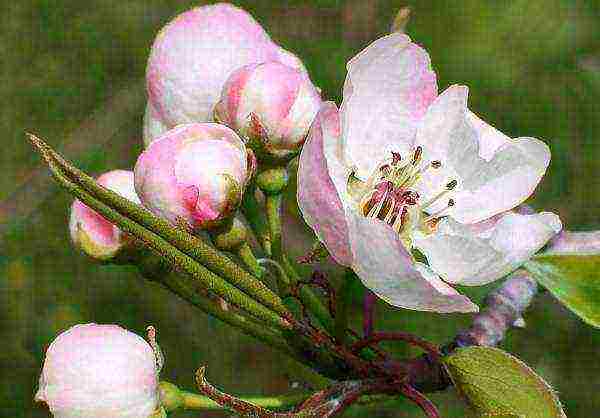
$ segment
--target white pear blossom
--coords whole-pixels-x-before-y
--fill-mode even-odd
[[[352,267],[366,286],[391,305],[412,309],[442,312],[475,312],[478,307],[451,285],[482,285],[501,278],[515,269],[545,245],[562,227],[559,217],[551,213],[523,214],[513,210],[531,195],[545,173],[551,158],[547,144],[535,138],[510,138],[484,122],[467,108],[468,87],[453,85],[438,96],[436,78],[426,52],[403,34],[396,33],[377,40],[349,62],[343,102],[339,112],[333,103],[325,104],[319,114],[300,157],[298,199],[304,217],[338,262]]]

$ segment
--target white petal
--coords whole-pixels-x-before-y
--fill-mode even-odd
[[[440,222],[437,232],[428,236],[421,234],[414,234],[413,243],[426,257],[432,270],[438,274],[447,282],[468,285],[483,285],[505,276],[517,268],[545,245],[562,227],[560,220],[556,215],[546,212],[529,215],[524,215],[513,212],[508,212],[486,222],[472,225],[465,225],[448,218]]]
[[[479,140],[479,155],[484,159],[488,161],[491,159],[498,148],[510,142],[512,139],[495,128],[485,122],[474,113],[468,110],[467,115],[467,119],[469,123],[477,132]]]
[[[475,223],[511,209],[523,202],[532,194],[545,172],[550,160],[550,151],[546,144],[534,138],[526,138],[510,139],[479,119],[467,109],[467,99],[468,91],[466,87],[452,86],[439,96],[429,109],[417,133],[416,145],[423,146],[425,162],[439,159],[442,163],[442,168],[437,170],[429,170],[415,188],[427,200],[443,190],[448,181],[455,179],[459,182],[453,193],[426,209],[429,213],[435,212],[446,206],[448,198],[452,197],[457,203],[445,212],[460,222],[467,223]]]
[[[467,298],[442,281],[425,266],[421,264],[415,264],[394,230],[386,224],[380,221],[363,217],[352,210],[347,210],[350,239],[354,259],[353,268],[363,283],[367,287],[388,303],[394,306],[408,309],[446,313],[455,312],[475,312],[479,308]]]
[[[396,33],[379,39],[362,51],[348,63],[348,73],[344,88],[344,99],[341,107],[343,134],[345,139],[344,152],[347,161],[356,166],[358,177],[364,180],[368,178],[374,168],[393,151],[406,155],[410,152],[416,130],[416,125],[423,115],[425,110],[437,95],[436,74],[432,71],[429,57],[423,49],[412,43],[406,35]]]
[[[541,141],[534,138],[518,138],[500,147],[489,162],[481,160],[469,177],[463,179],[461,189],[457,191],[455,199],[457,203],[448,214],[463,223],[475,223],[494,215],[511,209],[522,203],[532,194],[544,175],[550,161],[550,151],[547,145]]]

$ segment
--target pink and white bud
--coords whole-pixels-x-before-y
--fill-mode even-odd
[[[247,64],[269,61],[280,61],[292,66],[303,68],[302,62],[293,54],[274,43],[269,36],[253,17],[243,10],[230,4],[221,3],[194,8],[181,14],[174,19],[161,30],[154,41],[147,66],[146,80],[149,100],[155,108],[158,118],[168,129],[182,123],[205,122],[212,121],[214,107],[219,99],[224,83],[233,71]],[[148,137],[144,141],[149,142],[156,138]]]
[[[320,95],[304,71],[273,61],[265,63],[247,65],[237,70],[230,76],[223,89],[220,101],[215,108],[215,118],[231,127],[243,136],[247,138],[260,160],[265,158],[285,159],[297,154],[306,138],[309,129],[321,105]]]
[[[226,126],[213,123],[181,125],[168,131],[154,142],[140,156],[135,167],[135,189],[144,205],[156,215],[164,218],[175,224],[184,223],[195,229],[211,228],[232,215],[240,204],[243,191],[249,179],[250,169],[248,161],[250,157],[243,142],[236,133]]]
[[[158,407],[158,377],[154,353],[149,344],[139,336],[116,325],[100,325],[91,323],[77,325],[62,333],[53,341],[47,350],[38,390],[35,396],[36,401],[45,402],[55,418],[149,418]]]
[[[135,248],[135,242],[133,238],[112,224],[96,212],[85,205],[80,200],[76,200],[72,203],[69,225],[71,239],[75,246],[92,258],[102,261],[112,260],[119,255]],[[96,180],[99,184],[113,191],[135,203],[140,204],[140,200],[135,192],[133,171],[115,170],[103,174]]]

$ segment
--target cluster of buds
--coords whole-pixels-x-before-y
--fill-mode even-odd
[[[181,14],[163,28],[155,39],[147,66],[147,103],[143,129],[145,149],[138,159],[134,171],[114,170],[97,177],[97,183],[178,226],[193,232],[208,230],[216,246],[227,251],[244,251],[246,236],[244,226],[235,218],[245,190],[262,161],[281,166],[298,154],[321,104],[319,91],[312,83],[300,59],[273,42],[263,28],[247,12],[228,4],[217,4],[195,8]],[[59,335],[48,350],[36,399],[46,403],[56,417],[116,417],[149,418],[159,410],[156,354],[143,339],[119,327],[88,324],[74,327]],[[72,205],[69,228],[73,244],[91,258],[102,262],[143,264],[149,256],[142,244],[77,199]]]

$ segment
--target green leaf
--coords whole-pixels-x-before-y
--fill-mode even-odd
[[[600,255],[560,255],[541,255],[524,265],[527,269],[539,283],[550,291],[558,300],[591,326],[600,327]]]
[[[497,348],[474,346],[457,350],[443,359],[447,371],[459,391],[463,395],[479,417],[504,417],[551,418],[566,417],[561,407],[559,400],[550,386],[530,368],[520,360]]]

